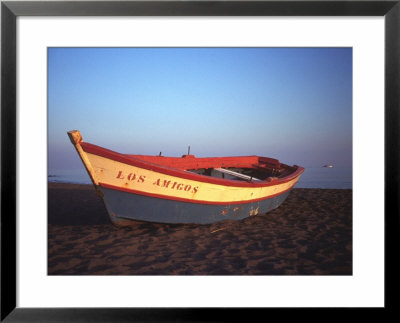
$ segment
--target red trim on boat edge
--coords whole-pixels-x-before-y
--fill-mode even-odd
[[[124,155],[89,143],[81,142],[80,144],[85,152],[89,153],[130,165],[142,168],[160,173],[201,182],[227,186],[242,187],[267,187],[288,182],[299,176],[304,172],[304,168],[297,165],[297,169],[289,175],[270,182],[263,181],[257,182],[247,182],[216,178],[206,176],[188,172],[177,169],[155,164],[150,162],[144,162],[138,159],[131,157],[127,157]]]
[[[141,195],[156,198],[172,200],[176,201],[183,202],[198,204],[226,205],[246,204],[260,201],[275,197],[283,194],[293,189],[294,185],[287,189],[279,193],[260,198],[251,200],[241,201],[222,202],[206,201],[201,201],[183,198],[166,195],[157,194],[144,192],[142,191],[120,187],[104,183],[99,183],[99,186],[108,189],[116,190],[133,194]]]

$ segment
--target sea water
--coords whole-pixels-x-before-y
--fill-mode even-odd
[[[302,175],[299,180],[295,187],[298,188],[312,188],[335,189],[352,189],[352,167],[335,167],[331,168],[323,167],[308,167]]]
[[[335,167],[331,168],[321,167],[307,167],[295,187],[298,188],[311,188],[334,189],[352,189],[352,167]],[[54,170],[48,172],[48,181],[51,182],[67,183],[86,184],[91,184],[91,181],[85,169],[68,170]]]

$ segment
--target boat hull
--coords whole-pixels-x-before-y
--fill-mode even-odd
[[[280,195],[260,201],[240,204],[230,204],[220,205],[193,203],[156,198],[102,187],[100,188],[106,207],[110,216],[111,220],[117,224],[126,220],[133,220],[166,223],[188,223],[205,224],[217,222],[225,220],[239,220],[251,216],[266,213],[280,206],[286,198],[290,191],[285,192]]]
[[[135,220],[164,223],[191,223],[204,224],[227,220],[237,220],[271,211],[279,206],[285,199],[298,180],[304,170],[303,167],[280,164],[278,160],[256,156],[209,158],[196,158],[192,155],[185,155],[181,158],[157,156],[125,155],[97,146],[88,143],[84,143],[79,131],[70,131],[68,134],[78,153],[97,191],[102,198],[112,221],[117,224],[121,224],[127,220]],[[243,177],[247,180],[240,180],[220,178],[214,176],[198,174],[192,170],[218,170]],[[227,169],[229,168],[262,169],[263,180]],[[265,169],[271,170],[266,173]]]

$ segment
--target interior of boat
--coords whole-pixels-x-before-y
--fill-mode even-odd
[[[276,174],[272,171],[262,171],[250,168],[238,168],[230,167],[228,168],[210,168],[204,169],[206,168],[187,170],[187,171],[206,176],[210,176],[216,178],[221,178],[233,180],[251,181],[255,182],[259,181],[263,181],[270,177],[272,177]]]
[[[184,155],[181,157],[165,157],[160,155],[156,156],[138,155],[126,155],[132,158],[172,168],[195,173],[200,175],[226,179],[251,182],[264,181],[269,181],[286,176],[293,172],[296,168],[280,163],[277,159],[255,156],[229,157],[220,157],[198,158],[192,155]]]

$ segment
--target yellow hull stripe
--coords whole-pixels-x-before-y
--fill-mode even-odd
[[[87,153],[88,158],[94,171],[97,182],[116,187],[125,190],[133,190],[141,192],[145,194],[152,194],[169,198],[186,199],[201,202],[243,202],[260,199],[264,199],[270,196],[278,195],[290,189],[297,183],[299,176],[288,182],[265,187],[243,187],[227,186],[191,180],[160,173],[126,164],[93,154]]]

